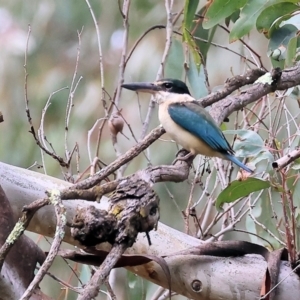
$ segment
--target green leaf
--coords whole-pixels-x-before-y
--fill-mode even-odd
[[[187,77],[192,89],[193,93],[192,93],[195,98],[198,99],[207,95],[208,93],[207,88],[205,84],[205,77],[203,67],[202,65],[199,72],[198,72],[194,61],[190,56],[190,62],[189,67],[187,71]]]
[[[272,163],[274,160],[274,158],[272,154],[270,154],[272,153],[266,150],[264,150],[258,154],[252,161],[251,159],[251,164],[257,165],[256,164],[263,160],[268,160],[268,162]]]
[[[233,42],[240,38],[249,33],[251,29],[255,26],[258,16],[260,15],[263,10],[272,5],[277,4],[281,2],[289,2],[296,3],[299,1],[293,0],[289,1],[283,0],[252,0],[247,2],[247,3],[243,8],[241,12],[240,17],[234,25],[230,33],[230,42]]]
[[[145,284],[144,279],[143,279],[135,274],[131,273],[132,272],[127,272],[127,277],[128,285],[129,289],[127,289],[128,297],[128,299],[139,299],[143,300],[146,299],[145,294]]]
[[[186,0],[184,10],[183,31],[183,42],[184,42],[188,45],[191,52],[198,71],[199,72],[200,71],[201,61],[200,51],[195,41],[193,35],[192,37],[191,32],[193,25],[194,15],[195,15],[199,0]]]
[[[195,42],[194,38],[193,38],[188,30],[184,30],[183,35],[183,41],[187,43],[192,54],[196,66],[198,73],[200,70],[200,68],[202,61],[200,54],[200,51]]]
[[[88,283],[91,276],[91,270],[89,266],[84,264],[82,264],[81,267],[80,275],[79,279],[80,277],[80,282],[84,283],[84,284]]]
[[[238,157],[249,157],[257,155],[261,151],[265,150],[264,145],[264,143],[262,139],[256,132],[249,130],[239,129],[241,130],[227,130],[222,133],[227,134],[235,134],[238,136],[235,141],[233,148],[236,153],[235,155]]]
[[[236,0],[232,1],[216,0],[212,2],[211,3],[205,15],[205,18],[203,24],[203,28],[207,29],[211,28],[221,22],[226,18],[242,7],[247,3],[247,0]]]
[[[294,87],[293,87],[287,90],[288,99],[289,103],[295,102],[298,104],[298,108],[300,108],[300,90],[298,86]],[[300,138],[300,130],[297,130],[296,135],[294,140],[293,138],[292,144],[291,142],[290,148],[294,148],[299,146]],[[299,46],[298,47],[299,49]],[[299,54],[300,56],[300,53]]]
[[[257,154],[248,164],[250,167],[254,169],[254,165],[255,167],[256,173],[265,172],[270,172],[270,173],[274,172],[273,169],[272,164],[274,160],[274,158],[272,154],[268,151],[265,148],[264,150]]]
[[[300,168],[300,158],[296,159],[293,163],[292,168],[294,170],[299,170]],[[300,188],[299,191],[300,193]],[[299,193],[298,195],[300,195]]]
[[[293,25],[298,28],[300,28],[300,17],[298,14],[293,16],[289,15],[291,14],[287,14],[280,17],[275,21],[273,23],[269,30],[268,35],[267,37],[269,38],[272,36],[273,32],[277,30],[285,25],[289,25],[287,24]]]
[[[282,207],[279,203],[280,201],[280,197],[278,193],[272,194],[271,199],[269,194],[267,190],[260,195],[260,200],[255,206],[251,208],[251,214],[258,222],[258,223],[262,224],[271,232],[280,239],[281,237],[278,231],[278,227],[276,225],[276,220],[274,217],[274,210],[278,215],[282,211]],[[258,235],[256,242],[262,244],[271,250],[269,243],[266,242],[259,238],[260,237],[270,242],[275,249],[282,247],[277,240],[273,238],[270,234],[259,225],[254,223],[254,222],[248,213],[245,220],[245,224],[247,231],[255,233]],[[253,237],[255,236],[249,235],[250,240],[253,241],[257,238]],[[271,205],[271,201],[274,203]]]
[[[183,28],[185,28],[189,30],[189,32],[192,28],[193,23],[195,15],[199,2],[199,0],[186,0],[185,3],[184,9],[184,13]]]
[[[128,285],[130,289],[132,289],[136,288],[138,279],[139,278],[135,275],[137,274],[129,273],[130,272],[127,273],[128,279],[127,277],[128,283]]]
[[[230,42],[233,42],[247,34],[254,26],[256,22],[256,20],[264,6],[266,2],[265,0],[251,0],[253,1],[248,1],[246,5],[243,8],[241,12],[240,17],[234,25],[230,33]]]
[[[278,193],[284,193],[285,191],[285,190],[282,185],[275,182],[272,182],[272,191],[274,191]]]
[[[205,62],[206,58],[209,49],[211,45],[211,42],[215,32],[216,28],[215,26],[212,30],[210,30],[204,29],[202,25],[203,25],[201,21],[193,32],[195,40],[196,43],[199,49],[201,49],[201,53]],[[204,15],[206,10],[206,8],[204,5],[198,12],[199,15]]]
[[[269,44],[268,49],[268,55],[273,59],[278,61],[286,59],[288,45],[291,39],[296,36],[298,29],[293,25],[288,24],[276,30],[272,31],[272,33]]]
[[[234,13],[225,19],[225,23],[228,28],[229,25],[231,20],[234,24],[237,21],[240,16],[240,10],[236,10]]]
[[[168,57],[167,58],[165,71],[166,77],[175,78],[181,78],[183,71],[184,56],[182,47],[182,43],[176,39],[173,39]]]
[[[274,22],[279,18],[287,14],[289,14],[289,15],[293,12],[299,9],[299,6],[293,3],[287,2],[281,2],[283,3],[278,3],[270,6],[264,9],[261,13],[257,19],[256,23],[256,27],[258,31],[263,32],[268,38],[269,36],[269,30]]]
[[[297,50],[298,36],[295,37],[290,39],[290,40],[287,47],[287,53],[285,63],[285,67],[290,67],[294,65],[295,63]]]
[[[296,26],[299,30],[300,28],[300,14],[295,14],[286,20],[282,20],[281,22],[281,26],[283,26],[287,24],[290,24]],[[300,7],[299,8],[300,10]]]
[[[219,195],[216,201],[216,206],[217,210],[220,210],[222,205],[225,203],[229,203],[233,202],[239,198],[248,196],[250,193],[262,190],[270,187],[270,182],[255,178],[247,178],[247,179],[243,181],[239,181],[237,180],[230,183]]]
[[[284,59],[275,59],[272,57],[271,56],[271,61],[273,68],[277,68],[284,69]]]

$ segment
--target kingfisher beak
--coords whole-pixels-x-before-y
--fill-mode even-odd
[[[138,92],[143,92],[147,93],[154,94],[159,91],[160,91],[160,87],[154,83],[146,82],[133,82],[135,83],[122,84],[121,87],[123,87],[123,88]]]

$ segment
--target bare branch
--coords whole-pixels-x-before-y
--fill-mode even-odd
[[[278,171],[282,170],[285,167],[300,157],[300,149],[296,149],[294,150],[277,160],[272,163],[272,167]]]
[[[117,159],[112,163],[108,166],[104,168],[92,177],[81,182],[77,184],[75,184],[73,188],[80,189],[87,189],[97,184],[113,172],[131,160],[138,155],[160,137],[166,131],[160,126],[150,132],[143,140]]]
[[[81,300],[89,300],[95,298],[98,294],[101,285],[107,277],[109,273],[126,249],[127,248],[125,244],[121,244],[114,246],[107,256],[105,260],[97,270],[94,274],[91,279],[86,286],[79,297],[76,299]]]
[[[128,37],[129,25],[128,20],[130,4],[130,0],[124,0],[123,5],[122,11],[123,19],[123,28],[124,26],[123,40],[121,58],[119,66],[119,71],[118,82],[116,92],[113,101],[118,108],[119,103],[121,87],[121,85],[124,81],[124,75],[126,63],[126,55],[128,43]]]
[[[66,211],[61,201],[60,196],[60,192],[57,190],[53,190],[49,195],[49,202],[54,206],[57,219],[57,224],[56,231],[53,242],[52,241],[51,247],[46,259],[30,284],[20,299],[25,300],[30,299],[33,292],[41,281],[48,270],[51,266],[58,252],[60,246],[65,234],[64,228],[66,223]]]
[[[172,13],[173,1],[165,0],[165,4],[167,16],[166,33],[166,40],[165,47],[160,66],[156,76],[156,80],[161,79],[159,78],[163,77],[164,71],[164,66],[171,47],[172,41],[173,26]],[[155,104],[153,100],[153,96],[152,96],[149,104],[147,114],[144,121],[142,131],[140,138],[143,139],[145,136],[149,126],[150,120],[151,120]]]
[[[72,107],[73,109],[73,102],[74,94],[78,86],[78,85],[82,78],[82,76],[80,76],[76,84],[75,83],[78,71],[78,67],[80,56],[81,40],[81,36],[83,29],[79,32],[77,32],[78,36],[78,44],[76,60],[74,73],[73,76],[70,88],[70,90],[66,107],[65,122],[65,156],[67,161],[71,160],[70,159],[70,154],[68,148],[68,137],[69,123]]]
[[[234,96],[230,96],[215,104],[211,110],[211,114],[219,124],[221,122],[233,112],[241,109],[247,105],[276,90],[285,90],[292,87],[296,86],[300,84],[300,64],[296,65],[296,66],[282,71],[280,80],[273,85],[260,83],[255,84],[245,90],[239,95]],[[203,98],[204,105],[206,108],[208,102],[206,101],[207,97]],[[210,99],[209,104],[216,102],[217,100]],[[219,98],[216,94],[214,97],[219,100]]]
[[[254,83],[259,77],[265,74],[265,71],[264,71],[260,69],[253,69],[255,70],[250,70],[243,75],[238,75],[227,80],[226,81],[224,87],[221,91],[219,91],[212,93],[205,97],[201,99],[200,100],[202,104],[204,107],[209,106],[218,101],[224,98],[229,95],[234,91],[240,88],[245,85]]]

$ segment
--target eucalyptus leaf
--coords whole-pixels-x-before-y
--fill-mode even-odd
[[[300,29],[300,14],[294,14],[294,15],[287,19],[288,20],[284,20],[281,22],[281,26],[283,26],[289,24],[293,25],[299,29]],[[300,10],[300,7],[299,8]]]
[[[256,27],[258,31],[262,32],[267,36],[269,37],[269,30],[274,22],[276,20],[284,15],[288,15],[287,18],[293,12],[298,10],[299,6],[293,3],[287,2],[280,2],[282,3],[277,3],[268,7],[263,10],[257,19],[256,23]]]
[[[230,183],[219,195],[216,201],[216,206],[217,210],[220,210],[222,205],[225,203],[231,203],[240,198],[248,196],[250,193],[259,191],[270,187],[270,183],[269,181],[265,181],[257,178],[248,178],[245,180],[241,181],[237,180]]]
[[[184,14],[183,27],[191,31],[196,12],[199,2],[199,0],[186,0],[185,3],[184,10]]]
[[[145,288],[144,279],[143,279],[135,274],[131,273],[132,272],[127,272],[127,276],[128,286],[129,287],[128,292],[128,298],[131,299],[139,299],[144,300],[145,298]]]
[[[187,71],[187,76],[193,92],[193,96],[197,99],[198,99],[207,95],[208,93],[205,83],[205,77],[203,68],[202,64],[199,73],[193,59],[190,58],[190,61],[189,68]]]
[[[265,150],[261,152],[252,160],[251,159],[251,164],[257,165],[256,164],[263,160],[268,160],[268,162],[272,163],[274,160],[274,158],[270,151]]]
[[[79,275],[80,282],[84,284],[88,283],[91,277],[91,269],[88,265],[82,264],[81,266],[80,277]]]
[[[297,49],[297,45],[299,38],[300,37],[296,36],[292,38],[291,38],[288,44],[287,49],[287,53],[286,57],[285,64],[286,67],[290,67],[294,65],[295,64]]]
[[[135,276],[137,275],[129,272],[127,274],[128,285],[130,289],[135,289],[137,285],[138,279],[139,279],[138,276]]]
[[[207,54],[211,45],[211,42],[214,36],[217,26],[216,26],[209,30],[203,28],[203,24],[201,21],[193,32],[196,44],[201,51],[202,56],[204,61],[206,61]],[[198,12],[199,15],[204,15],[206,11],[206,7],[204,5]]]
[[[260,199],[257,204],[253,207],[251,211],[253,217],[257,220],[258,224],[256,224],[256,234],[269,242],[268,243],[259,238],[259,242],[266,246],[271,250],[269,244],[270,242],[274,249],[278,249],[278,248],[282,247],[278,241],[269,234],[271,231],[273,235],[280,239],[281,237],[278,231],[278,229],[274,215],[273,210],[280,216],[282,209],[280,202],[280,195],[277,193],[270,198],[270,194],[266,190],[260,195]],[[267,232],[262,226],[258,225],[259,223],[266,227],[268,230]],[[272,206],[270,205],[272,201]],[[250,220],[254,223],[252,219]],[[249,223],[251,222],[249,219]]]
[[[293,25],[287,24],[289,25],[285,25],[277,30],[273,31],[270,40],[268,48],[268,52],[273,59],[278,60],[282,60],[286,58],[287,48],[289,43],[292,38],[296,36],[298,29]],[[274,57],[274,52],[277,51],[278,53],[278,57]]]
[[[183,33],[183,41],[189,46],[189,50],[191,51],[196,67],[198,72],[200,72],[200,68],[202,61],[200,54],[200,51],[196,43],[194,38],[186,28]]]
[[[246,5],[242,8],[241,12],[240,17],[234,25],[230,33],[230,42],[233,42],[249,33],[251,29],[255,27],[257,20],[258,16],[260,15],[263,10],[272,5],[277,4],[283,2],[287,2],[296,3],[299,1],[293,0],[289,1],[283,0],[268,0],[270,1],[262,0],[250,0],[252,1],[247,1]]]
[[[225,23],[228,28],[229,25],[231,20],[234,24],[237,21],[240,16],[240,10],[237,10],[230,15],[230,16],[225,19]]]
[[[253,1],[248,1],[246,5],[243,8],[241,12],[240,17],[236,22],[232,28],[231,32],[230,33],[230,42],[233,42],[247,34],[254,27],[256,23],[257,18],[263,9],[266,2],[265,0],[251,0]]]
[[[296,159],[293,163],[292,168],[294,170],[299,170],[300,168],[300,159]],[[300,192],[300,189],[299,190]]]
[[[184,8],[183,32],[183,41],[189,46],[189,50],[191,51],[198,73],[200,71],[201,61],[200,51],[196,43],[194,38],[191,33],[194,24],[193,23],[197,7],[198,7],[199,0],[186,0]]]
[[[171,46],[168,57],[167,58],[165,70],[166,77],[175,78],[181,78],[183,72],[183,68],[182,68],[184,60],[183,50],[182,47],[182,43],[175,39],[174,39],[171,45]]]
[[[227,130],[222,133],[227,134],[235,134],[238,136],[235,141],[233,148],[236,153],[234,154],[238,157],[248,157],[255,156],[260,152],[264,150],[264,143],[262,139],[256,132],[249,130],[239,129],[241,130]]]
[[[205,18],[203,24],[203,28],[208,29],[213,27],[221,22],[245,5],[247,2],[247,0],[223,1],[225,0],[214,0],[216,1],[212,1],[205,15]]]

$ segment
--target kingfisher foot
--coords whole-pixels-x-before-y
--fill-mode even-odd
[[[176,159],[172,162],[173,166],[177,161],[185,161],[190,158],[190,157],[195,156],[192,152],[189,152],[188,154],[182,157],[176,157]]]

